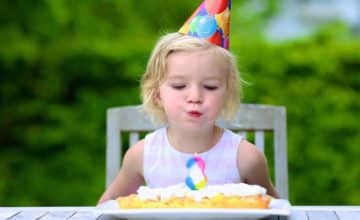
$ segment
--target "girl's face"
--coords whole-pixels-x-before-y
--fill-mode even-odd
[[[194,128],[198,129],[202,127],[209,127],[213,126],[223,107],[225,101],[226,91],[226,79],[227,75],[224,61],[218,58],[212,50],[202,50],[204,51],[186,52],[176,52],[168,56],[167,61],[167,74],[163,82],[160,86],[158,100],[165,112],[169,126],[181,126],[186,129]]]

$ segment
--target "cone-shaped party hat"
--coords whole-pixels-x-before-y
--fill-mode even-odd
[[[204,0],[201,4],[195,11],[187,20],[178,32],[184,34],[200,38],[203,38],[214,44],[227,49],[229,48],[229,40],[230,18],[231,0]]]

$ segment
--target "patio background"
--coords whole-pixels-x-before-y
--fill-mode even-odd
[[[77,205],[94,205],[104,189],[105,173],[105,110],[110,107],[140,103],[138,85],[151,50],[158,37],[164,33],[176,31],[202,0],[168,1],[164,0],[78,1],[55,0],[17,1],[2,0],[0,10],[0,206]],[[339,20],[333,20],[324,24],[313,33],[305,36],[277,41],[268,40],[263,30],[280,7],[281,1],[271,0],[261,7],[247,4],[245,0],[233,0],[230,50],[237,55],[242,78],[249,82],[244,88],[243,102],[286,106],[287,110],[290,201],[297,205],[360,205],[360,189],[358,184],[360,180],[360,128],[359,123],[360,101],[360,42],[358,32]]]

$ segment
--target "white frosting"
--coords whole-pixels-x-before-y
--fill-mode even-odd
[[[174,197],[182,198],[185,197],[190,197],[199,202],[203,198],[210,198],[216,196],[214,195],[222,194],[226,196],[239,196],[262,195],[266,195],[266,189],[260,186],[256,185],[250,185],[243,183],[232,184],[216,185],[209,185],[199,190],[192,190],[188,188],[185,184],[181,183],[173,186],[162,188],[150,188],[146,186],[142,186],[137,190],[137,195],[140,199],[147,200],[165,200]]]

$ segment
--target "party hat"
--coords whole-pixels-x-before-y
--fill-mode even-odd
[[[229,40],[230,18],[231,0],[204,0],[201,4],[178,31],[180,33],[196,37],[205,39],[214,44],[227,49],[229,48]]]

